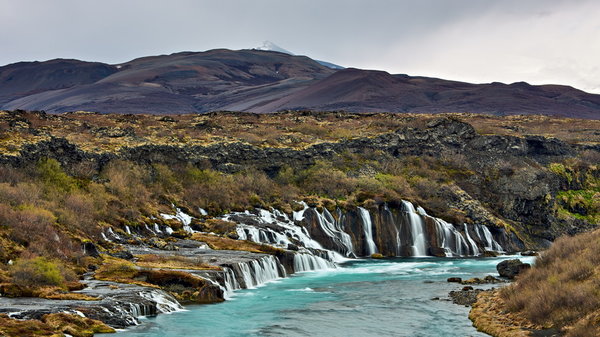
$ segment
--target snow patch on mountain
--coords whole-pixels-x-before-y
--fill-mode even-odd
[[[254,48],[255,50],[268,51],[273,51],[287,54],[292,55],[297,55],[281,47],[270,41],[266,40],[267,41],[264,41],[262,45],[256,48]],[[341,69],[346,69],[343,67],[329,62],[318,60],[314,60],[320,64],[329,68],[338,70]]]

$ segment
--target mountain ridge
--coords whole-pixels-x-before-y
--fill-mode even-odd
[[[111,65],[98,62],[58,59],[41,62],[20,62],[0,67],[0,109],[42,110],[54,113],[84,110],[106,113],[150,113],[159,114],[200,113],[223,110],[243,111],[264,113],[285,110],[343,110],[353,112],[437,113],[442,112],[480,113],[498,115],[537,114],[592,119],[600,119],[600,95],[588,93],[569,86],[555,85],[533,85],[523,82],[505,84],[497,82],[477,84],[434,78],[401,74],[390,74],[384,71],[347,68],[336,70],[306,56],[298,56],[275,51],[214,49],[202,52],[185,52],[137,58],[120,64]]]

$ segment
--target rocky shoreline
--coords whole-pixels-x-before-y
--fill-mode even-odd
[[[496,287],[488,289],[475,289],[469,285],[481,284],[511,283],[520,273],[530,268],[529,263],[524,263],[518,259],[501,261],[496,267],[501,278],[500,279],[489,275],[483,279],[475,278],[464,281],[457,277],[449,278],[447,282],[454,282],[465,285],[462,290],[449,292],[449,298],[453,303],[470,307],[469,318],[477,330],[495,337],[549,337],[560,336],[559,332],[554,329],[548,329],[538,325],[534,324],[525,318],[517,314],[508,312],[504,308],[504,302]],[[538,254],[533,252],[523,252],[522,256],[533,256]]]

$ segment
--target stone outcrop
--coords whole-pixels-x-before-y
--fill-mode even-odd
[[[162,290],[135,285],[101,281],[90,280],[84,281],[86,288],[77,292],[83,294],[101,298],[97,301],[55,300],[36,298],[14,298],[0,297],[0,313],[8,313],[12,318],[25,319],[41,319],[45,314],[60,313],[83,313],[86,317],[98,320],[116,328],[123,328],[133,325],[139,324],[138,316],[151,316],[161,313],[171,312],[183,309],[173,297]]]
[[[514,279],[518,275],[531,267],[529,263],[524,263],[518,259],[513,259],[511,260],[506,260],[499,263],[496,268],[501,277],[505,277],[509,279]]]
[[[449,296],[453,303],[466,306],[470,306],[477,301],[477,295],[483,291],[482,289],[474,289],[471,287],[466,287],[462,290],[458,291],[450,291]]]

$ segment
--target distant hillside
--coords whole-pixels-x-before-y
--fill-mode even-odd
[[[82,110],[110,113],[142,113],[165,114],[192,113],[226,110],[260,112],[309,109],[318,110],[344,110],[354,112],[398,112],[427,113],[452,112],[484,113],[497,115],[538,114],[593,119],[600,119],[600,95],[590,94],[567,86],[553,85],[534,86],[523,82],[508,84],[497,83],[474,84],[431,78],[394,75],[381,71],[353,69],[333,69],[305,56],[296,56],[274,51],[218,49],[204,52],[188,52],[140,58],[120,65],[111,65],[73,60],[54,60],[43,62],[23,62],[0,67],[0,109],[44,110],[48,112],[64,112]]]

